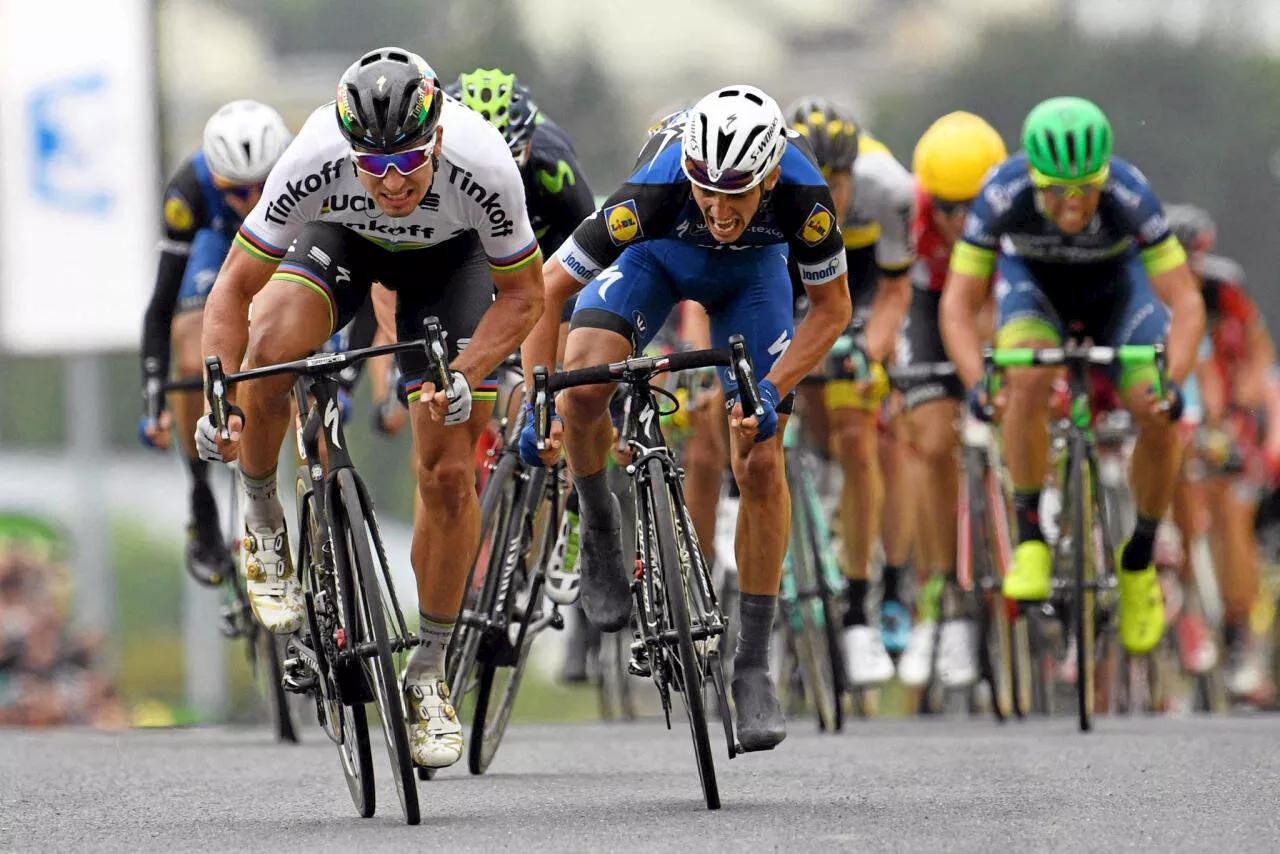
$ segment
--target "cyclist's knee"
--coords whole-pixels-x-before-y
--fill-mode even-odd
[[[954,407],[948,404],[946,410],[922,412],[923,417],[914,425],[912,445],[917,454],[930,466],[954,465],[954,457],[958,442],[955,428],[953,424]]]
[[[1007,390],[1010,407],[1024,407],[1042,410],[1047,408],[1055,374],[1053,368],[1011,368],[1004,374],[1003,383]],[[1030,346],[1043,346],[1037,343]]]
[[[474,462],[469,456],[461,454],[444,454],[429,460],[420,460],[418,466],[418,492],[426,506],[440,508],[447,516],[456,516],[470,497],[474,497]]]
[[[832,449],[846,475],[850,475],[866,471],[876,459],[876,441],[877,425],[871,414],[852,410],[840,410],[838,415],[833,414],[829,429]]]
[[[733,467],[743,500],[756,501],[778,495],[784,481],[783,454],[780,442],[768,442],[752,446],[745,457],[735,459]]]
[[[607,385],[590,385],[570,388],[561,392],[557,399],[557,407],[559,414],[567,420],[576,423],[587,423],[595,420],[607,411],[614,387]]]

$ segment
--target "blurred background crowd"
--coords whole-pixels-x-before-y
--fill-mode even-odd
[[[99,116],[66,168],[83,177],[99,169],[152,200],[127,260],[79,244],[74,209],[50,226],[57,252],[30,249],[27,229],[45,213],[13,188],[31,166],[15,141],[31,134],[19,63],[60,63],[58,53],[15,53],[29,0],[0,1],[0,120],[0,239],[0,361],[0,509],[36,518],[47,533],[0,538],[0,724],[167,723],[252,716],[251,676],[216,630],[217,594],[196,590],[182,570],[183,480],[180,458],[147,453],[137,445],[138,367],[136,345],[154,268],[162,182],[198,146],[205,119],[225,101],[249,96],[277,107],[295,131],[313,109],[331,99],[337,78],[354,57],[380,44],[400,44],[425,56],[445,83],[480,65],[515,72],[574,141],[592,189],[605,194],[621,181],[654,119],[722,84],[758,84],[783,104],[804,93],[826,94],[853,107],[866,128],[907,164],[919,134],[940,114],[963,108],[985,117],[1013,144],[1026,109],[1044,97],[1067,93],[1091,98],[1106,110],[1115,128],[1118,155],[1139,163],[1163,201],[1199,203],[1219,221],[1219,250],[1245,265],[1252,295],[1270,319],[1280,318],[1280,296],[1270,288],[1280,197],[1280,4],[1271,0],[655,0],[637,4],[555,0],[137,0],[147,24],[136,58],[150,83],[139,111],[155,121],[152,145],[118,147],[130,116]],[[358,418],[348,432],[387,528],[389,551],[405,562],[413,490],[406,439],[383,440]],[[58,330],[71,314],[96,312],[50,289],[73,280],[108,301],[123,319],[100,342],[50,335],[31,345],[31,328]],[[577,708],[567,696],[554,695],[530,715],[572,716]],[[42,275],[42,265],[81,260],[85,273]],[[54,158],[63,149],[41,137],[33,150]],[[94,166],[97,151],[132,160],[105,160]],[[36,266],[16,264],[17,256],[36,255]]]

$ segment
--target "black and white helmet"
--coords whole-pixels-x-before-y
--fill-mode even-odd
[[[253,184],[263,182],[291,140],[291,135],[281,116],[274,109],[257,101],[245,99],[230,102],[213,114],[205,126],[202,146],[208,168],[217,177],[231,184]]]
[[[702,98],[689,110],[682,141],[682,165],[686,175],[692,183],[711,191],[736,194],[743,193],[758,185],[780,162],[786,147],[785,122],[781,109],[771,97],[756,87],[745,85],[735,85],[719,89]]]

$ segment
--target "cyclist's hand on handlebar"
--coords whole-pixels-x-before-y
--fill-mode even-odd
[[[444,389],[436,390],[434,383],[425,380],[422,385],[421,400],[427,404],[431,419],[449,426],[454,426],[465,423],[470,419],[472,404],[472,392],[465,375],[458,371],[450,371],[451,386],[456,398],[451,404]]]
[[[1001,418],[1005,402],[1005,395],[1003,391],[998,392],[992,400],[988,394],[984,384],[980,383],[968,391],[966,395],[967,407],[971,415],[980,421],[986,423],[998,423]]]
[[[780,396],[772,381],[765,379],[759,382],[760,399],[765,413],[759,419],[754,415],[744,417],[741,400],[736,400],[730,415],[730,427],[738,436],[740,441],[758,443],[766,441],[777,433],[778,425],[778,417],[777,408],[780,403]]]
[[[153,420],[144,415],[140,418],[138,430],[139,439],[143,445],[149,448],[159,450],[168,450],[171,446],[172,441],[171,437],[172,415],[167,409],[161,412],[158,420]]]
[[[408,419],[408,409],[393,395],[374,406],[372,417],[372,425],[375,432],[388,437],[395,436],[402,430]]]
[[[1150,385],[1146,387],[1141,407],[1143,411],[1134,413],[1135,417],[1144,416],[1153,419],[1165,419],[1174,422],[1180,421],[1185,405],[1185,400],[1180,387],[1171,380],[1166,380],[1164,386],[1164,392],[1161,396],[1155,393],[1155,387]]]
[[[196,447],[200,458],[212,462],[231,462],[238,459],[241,432],[243,425],[243,416],[237,411],[229,414],[227,421],[230,437],[229,441],[224,442],[220,436],[220,430],[215,426],[212,413],[206,413],[198,420],[195,433]]]
[[[524,412],[524,423],[520,436],[520,452],[522,460],[528,465],[535,467],[552,466],[558,461],[562,444],[563,423],[561,418],[554,413],[554,404],[549,404],[551,408],[550,434],[547,440],[545,449],[537,449],[537,436],[535,428],[532,404],[526,401]]]

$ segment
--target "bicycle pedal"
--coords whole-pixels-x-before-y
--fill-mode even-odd
[[[549,617],[549,623],[550,627],[556,630],[561,630],[564,628],[565,624],[564,618],[560,611],[558,606],[554,606]]]
[[[286,659],[283,663],[282,685],[284,689],[293,693],[305,694],[313,691],[318,685],[318,677],[308,669],[301,659],[294,657]]]
[[[651,668],[647,660],[642,660],[632,657],[628,662],[627,669],[629,674],[638,677],[648,677],[652,675]]]

